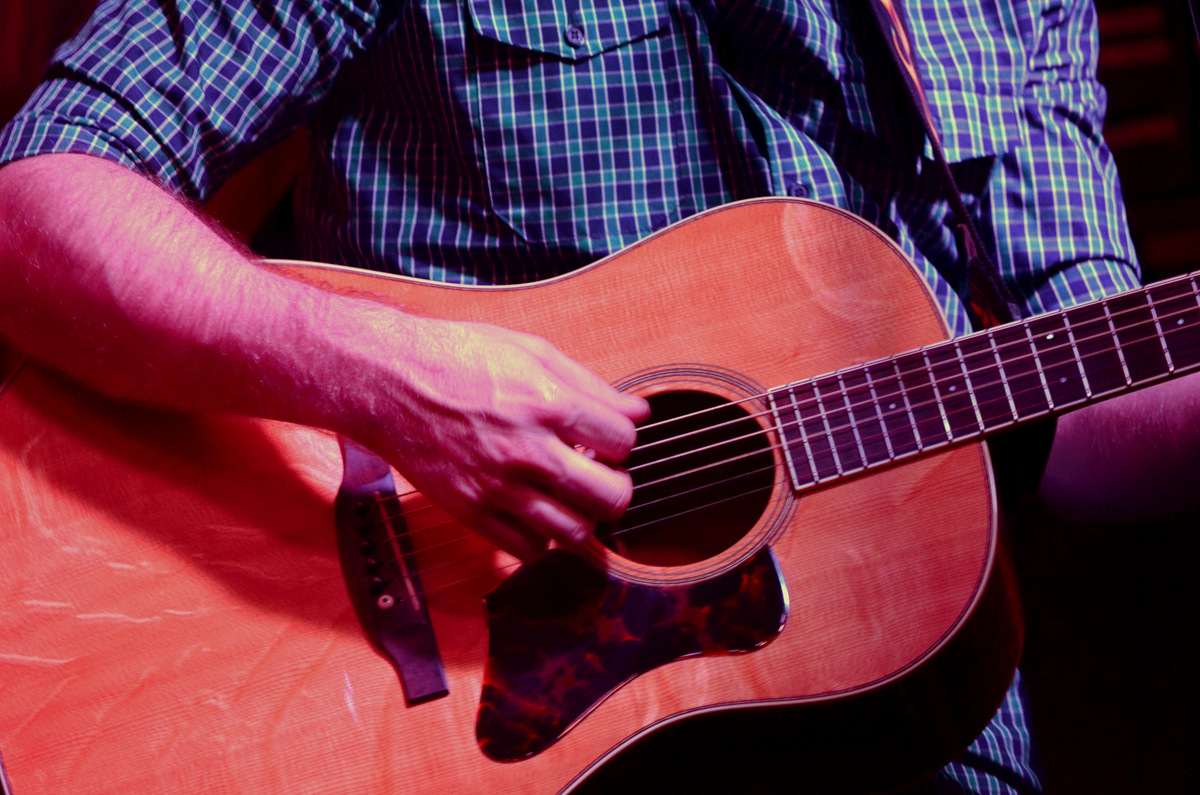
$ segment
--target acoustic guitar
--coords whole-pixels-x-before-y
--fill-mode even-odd
[[[988,722],[1011,678],[1020,649],[1020,620],[998,533],[999,519],[985,435],[1194,368],[1200,360],[1200,306],[1190,277],[953,341],[923,279],[884,234],[842,210],[802,200],[763,199],[692,217],[584,270],[533,285],[465,289],[300,262],[263,264],[296,279],[443,317],[486,321],[541,334],[619,387],[648,397],[654,411],[627,466],[636,481],[634,503],[619,524],[600,528],[584,555],[558,550],[524,567],[449,519],[369,452],[319,430],[239,417],[188,415],[106,399],[33,362],[10,362],[0,397],[0,749],[14,793],[523,793],[665,791],[675,775],[715,787],[730,766],[746,791],[859,789],[896,786],[927,773],[959,753]]]

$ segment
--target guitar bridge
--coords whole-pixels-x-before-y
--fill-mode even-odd
[[[335,503],[337,539],[340,561],[347,588],[358,617],[370,638],[388,655],[397,670],[409,706],[448,695],[449,689],[418,572],[414,564],[414,550],[409,538],[389,466],[377,455],[349,440],[339,437],[344,463],[344,475]]]

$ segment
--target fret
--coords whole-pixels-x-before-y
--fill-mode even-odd
[[[952,343],[926,349],[926,358],[931,372],[934,391],[941,406],[949,438],[954,439],[977,434],[980,429],[980,420],[970,393],[969,383],[965,377],[961,355],[957,346]]]
[[[1054,405],[1053,398],[1048,386],[1042,363],[1038,355],[1032,332],[1032,331],[1027,321],[1022,324],[1024,330],[1026,339],[1031,353],[1031,357],[1038,380],[1045,396],[1048,409],[1053,409]]]
[[[1050,408],[1049,401],[1025,323],[1018,323],[997,328],[992,333],[995,340],[997,354],[1001,360],[1014,411],[1019,418],[1026,418],[1044,413]]]
[[[794,392],[793,388],[785,388],[767,393],[775,417],[777,431],[783,443],[783,452],[791,474],[794,487],[798,489],[803,485],[813,483],[816,479],[811,451],[803,434]],[[790,417],[785,415],[785,410]]]
[[[902,388],[908,400],[908,405],[921,449],[948,441],[951,437],[931,380],[931,373],[923,352],[915,352],[902,355],[895,359],[896,368],[902,383]]]
[[[1012,422],[1014,415],[1003,377],[1003,371],[996,356],[993,339],[991,333],[982,333],[959,339],[958,344],[962,358],[964,371],[979,421],[980,430],[997,427]]]
[[[1174,368],[1189,369],[1200,363],[1200,307],[1198,303],[1197,288],[1194,278],[1189,277],[1152,284],[1147,290],[1155,308],[1156,319],[1167,353],[1168,359]]]
[[[1070,317],[1065,313],[1061,313],[1062,320],[1067,334],[1068,340],[1079,375],[1084,393],[1089,399],[1092,395],[1092,391],[1086,373],[1075,335],[1075,330],[1070,321]]]
[[[996,371],[1011,413],[1011,419],[1015,422],[1020,418],[1013,397],[1012,387],[1008,379],[994,332],[989,331],[986,335],[996,366]]]
[[[864,372],[875,396],[883,424],[886,430],[885,439],[893,457],[899,457],[917,452],[921,447],[916,435],[916,426],[907,404],[907,400],[902,388],[902,382],[893,362],[888,362],[890,373],[884,372],[877,377],[872,375],[868,368],[864,368]]]
[[[880,431],[879,435],[886,452],[886,460],[891,460],[895,458],[895,452],[890,437],[890,433],[886,424],[886,419],[880,395],[876,388],[876,384],[870,373],[870,363],[860,367],[864,382],[870,395],[870,401],[874,408]]]
[[[800,430],[803,435],[815,475],[814,482],[819,482],[840,475],[840,466],[835,456],[823,406],[820,401],[813,381],[808,381],[793,386],[797,414]]]
[[[1128,368],[1124,351],[1119,340],[1112,310],[1107,299],[1104,299],[1100,302],[1103,307],[1114,347],[1120,362],[1125,381],[1125,386],[1131,385],[1133,381]]]
[[[964,354],[962,340],[955,340],[953,344],[959,361],[960,369],[964,382],[967,395],[970,400],[978,430],[982,433],[986,427],[984,423],[974,385]]]
[[[792,480],[797,488],[834,479],[952,442],[966,440],[1013,423],[1108,396],[1178,372],[1200,369],[1200,280],[1187,275],[1103,299],[784,387],[768,394]]]
[[[848,388],[845,374],[838,374],[838,387],[841,393],[845,411],[846,422],[849,426],[859,460],[864,468],[869,463],[863,443],[863,439],[855,415],[855,403]],[[859,395],[858,400],[864,403],[863,396]]]
[[[843,372],[840,379],[847,398],[847,402],[864,466],[869,466],[891,460],[892,454],[877,398],[871,386],[864,366]]]
[[[1142,290],[1114,296],[1106,301],[1120,350],[1132,384],[1144,382],[1167,372],[1167,364],[1160,341],[1157,335],[1147,296]]]
[[[918,451],[924,450],[925,444],[921,438],[919,426],[913,400],[904,381],[903,373],[898,359],[893,359],[892,363],[900,393],[903,397],[905,409],[912,431],[915,445]]]
[[[815,379],[814,384],[817,401],[822,407],[822,412],[828,434],[832,442],[832,448],[838,475],[862,468],[864,464],[843,389],[837,375]]]
[[[1154,330],[1155,336],[1159,342],[1167,368],[1167,373],[1174,372],[1175,366],[1172,360],[1170,352],[1167,346],[1165,337],[1153,296],[1148,290],[1145,294],[1147,304],[1150,310],[1150,314],[1154,324]]]
[[[1127,387],[1128,375],[1117,348],[1108,311],[1103,301],[1070,308],[1064,314],[1071,327],[1079,357],[1090,392],[1090,397],[1094,398]]]
[[[1074,349],[1067,331],[1066,321],[1060,312],[1031,318],[1027,324],[1030,339],[1053,406],[1059,408],[1086,401],[1087,395]]]
[[[1162,344],[1159,340],[1147,294],[1140,291],[1131,293],[1123,293],[1109,299],[1109,311],[1116,329],[1117,341],[1120,345],[1132,384],[1138,384],[1159,376],[1168,370]]]

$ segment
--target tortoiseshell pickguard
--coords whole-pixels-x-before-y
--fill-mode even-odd
[[[476,734],[484,754],[497,761],[514,761],[535,755],[556,742],[573,724],[619,686],[638,675],[684,657],[754,651],[778,635],[785,621],[787,608],[783,582],[773,556],[766,547],[739,567],[703,582],[681,588],[659,588],[621,583],[570,553],[556,550],[517,572],[486,598],[490,635]]]

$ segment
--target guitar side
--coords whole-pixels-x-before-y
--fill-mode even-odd
[[[879,696],[886,741],[918,731],[931,739],[916,767],[933,766],[982,727],[1007,683],[1019,644],[1001,581],[994,602],[984,600],[996,543],[996,514],[985,452],[979,445],[956,449],[793,499],[780,455],[768,508],[728,550],[681,567],[631,562],[598,547],[594,553],[623,579],[672,587],[728,570],[758,547],[772,547],[790,600],[787,623],[778,638],[752,653],[684,659],[649,671],[616,690],[548,749],[522,762],[494,762],[481,754],[474,732],[488,641],[482,598],[502,581],[514,561],[485,548],[460,570],[444,541],[460,527],[416,535],[434,627],[451,689],[447,697],[408,707],[389,664],[365,640],[344,593],[333,536],[332,498],[341,474],[336,440],[318,431],[238,418],[185,416],[110,402],[36,367],[27,367],[0,397],[0,748],[16,791],[132,792],[187,791],[556,792],[586,783],[601,762],[649,731],[680,719],[742,705],[858,705]],[[702,215],[576,274],[535,285],[510,288],[455,288],[306,265],[276,265],[286,275],[438,316],[487,321],[539,333],[610,380],[650,395],[688,389],[735,400],[748,388],[773,386],[943,339],[946,332],[927,292],[907,263],[873,229],[819,204],[768,200]],[[890,707],[943,675],[938,666],[974,649],[996,659],[952,728],[928,715],[959,712],[962,692],[952,688],[920,715]],[[969,618],[995,609],[1002,623],[971,633]],[[820,750],[796,748],[796,768],[819,763]],[[881,752],[863,747],[858,763]]]

